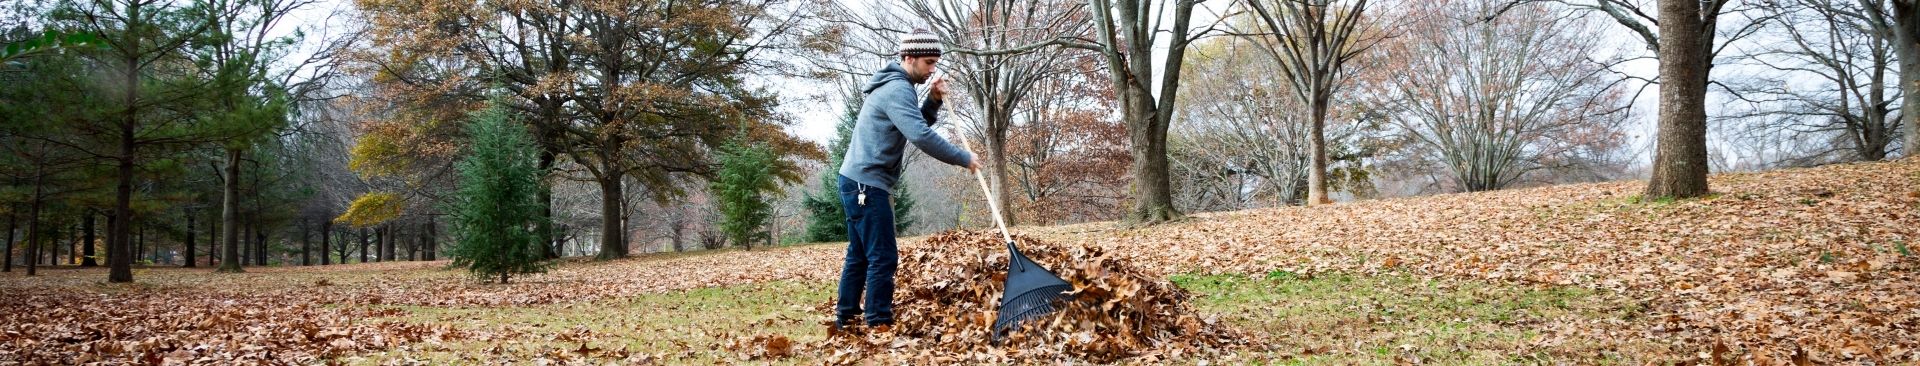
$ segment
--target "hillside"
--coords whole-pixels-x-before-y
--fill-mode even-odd
[[[1271,359],[1329,363],[1441,362],[1446,363],[1623,363],[1751,360],[1758,363],[1920,363],[1920,258],[1912,253],[1920,236],[1920,159],[1714,176],[1714,196],[1693,200],[1642,202],[1639,182],[1616,182],[1203,214],[1176,223],[1129,228],[1107,223],[1017,228],[1013,231],[1060,245],[1099,247],[1110,256],[1193,291],[1200,310],[1254,335],[1247,346],[1201,354],[1153,355],[1178,360],[1213,359],[1233,363]],[[0,273],[0,364],[18,362],[293,360],[299,362],[399,363],[462,360],[472,362],[534,359],[681,363],[702,360],[813,363],[836,360],[836,344],[822,340],[824,313],[840,265],[841,245],[821,244],[765,250],[653,255],[611,262],[569,261],[552,272],[501,285],[477,283],[437,262],[254,269],[238,276],[175,268],[142,269],[139,284],[103,284],[102,269],[51,269],[39,277]],[[933,356],[967,358],[901,338],[885,356],[911,361]],[[912,238],[903,251],[929,245]]]

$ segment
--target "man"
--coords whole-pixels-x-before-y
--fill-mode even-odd
[[[862,314],[867,325],[885,333],[893,322],[892,301],[898,257],[891,197],[902,170],[901,160],[905,143],[910,142],[936,160],[974,170],[978,167],[971,153],[956,147],[937,135],[931,128],[946,92],[944,79],[933,82],[925,103],[918,103],[914,85],[924,83],[934,71],[943,49],[938,37],[922,28],[900,38],[899,60],[878,71],[863,90],[867,95],[857,117],[846,154],[839,169],[839,192],[846,212],[849,243],[839,287],[834,328],[838,330],[850,325]]]

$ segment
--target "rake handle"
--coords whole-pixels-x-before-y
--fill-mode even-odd
[[[1002,217],[997,200],[983,174],[979,169],[971,169],[976,177],[988,202],[996,224],[1007,243],[1011,244],[1013,241]],[[958,136],[964,148],[971,154],[973,151],[968,140],[965,135],[955,128],[954,135]],[[977,160],[980,155],[974,154],[975,164],[979,165]]]

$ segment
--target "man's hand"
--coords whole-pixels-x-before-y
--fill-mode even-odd
[[[975,159],[971,161],[967,167],[971,173],[977,173],[980,167],[980,163],[977,156],[975,156]]]
[[[930,87],[929,98],[936,100],[943,100],[944,96],[947,92],[946,87],[946,81],[943,75],[936,75],[930,83]]]

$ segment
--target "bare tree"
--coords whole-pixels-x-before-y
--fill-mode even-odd
[[[1887,19],[1877,19],[1853,2],[1817,0],[1795,0],[1763,3],[1760,10],[1773,14],[1770,36],[1778,39],[1742,56],[1744,62],[1773,72],[1730,84],[1735,97],[1748,103],[1750,110],[1728,116],[1734,121],[1731,133],[1738,138],[1752,139],[1754,144],[1773,145],[1787,140],[1822,142],[1777,158],[1787,165],[1807,165],[1846,160],[1883,160],[1895,150],[1902,123],[1896,114],[1902,92],[1892,78],[1896,77],[1893,39],[1875,31],[1875,23],[1885,23]]]
[[[1290,83],[1270,76],[1282,73],[1277,62],[1245,62],[1267,56],[1270,45],[1258,45],[1267,39],[1249,37],[1220,38],[1197,46],[1189,65],[1189,97],[1181,102],[1182,123],[1172,129],[1172,157],[1179,193],[1175,198],[1185,207],[1201,210],[1225,210],[1257,207],[1306,204],[1307,176],[1312,161],[1310,123],[1307,110],[1298,98],[1293,97]],[[1372,190],[1361,157],[1372,155],[1378,141],[1363,133],[1375,129],[1363,115],[1367,106],[1356,96],[1361,88],[1350,88],[1334,97],[1329,110],[1332,120],[1353,122],[1328,124],[1327,128],[1329,186],[1362,195]]]
[[[1607,64],[1587,59],[1599,49],[1598,30],[1579,14],[1543,4],[1522,4],[1491,20],[1480,17],[1500,4],[1486,0],[1454,0],[1422,3],[1411,7],[1416,15],[1404,37],[1383,47],[1384,57],[1395,72],[1385,74],[1385,103],[1395,127],[1447,169],[1455,185],[1466,192],[1502,189],[1531,172],[1591,163],[1570,154],[1582,147],[1617,148],[1625,142],[1620,130],[1629,101],[1624,98],[1624,79],[1608,74]]]
[[[1655,13],[1649,14],[1640,2],[1632,0],[1594,0],[1590,1],[1558,0],[1572,7],[1604,14],[1642,39],[1659,61],[1660,107],[1654,159],[1645,196],[1685,198],[1701,196],[1708,192],[1706,176],[1709,168],[1705,106],[1710,76],[1716,56],[1731,43],[1759,31],[1766,19],[1749,17],[1747,22],[1723,31],[1720,26],[1725,14],[1746,13],[1746,8],[1728,8],[1730,0],[1682,1],[1662,1]],[[1487,17],[1492,18],[1515,6],[1543,0],[1513,0]]]
[[[1008,132],[1014,125],[1018,109],[1042,81],[1059,78],[1075,69],[1073,62],[1082,53],[1078,50],[1049,47],[1018,53],[996,53],[946,57],[943,64],[953,72],[945,74],[958,85],[978,112],[980,129],[984,137],[990,180],[999,192],[1007,225],[1014,225],[1019,212],[1015,192],[1008,184]],[[957,45],[963,55],[970,51],[1009,48],[1048,40],[1055,37],[1085,35],[1090,25],[1087,21],[1086,3],[1070,0],[992,0],[975,2],[914,0],[904,3],[911,12],[924,20],[946,43]],[[1029,125],[1044,121],[1026,120]]]
[[[1124,125],[1111,113],[1118,105],[1109,84],[1099,82],[1106,77],[1097,60],[1088,55],[1069,62],[1075,69],[1035,84],[1032,97],[1020,102],[1018,117],[1026,122],[1014,126],[1007,143],[1008,190],[1017,190],[1018,199],[1028,203],[1018,209],[1035,223],[1048,224],[1094,220],[1112,220],[1124,216],[1128,165],[1131,154],[1125,142],[1127,132]]]
[[[1334,94],[1346,84],[1353,71],[1347,65],[1385,37],[1385,33],[1366,24],[1367,0],[1344,1],[1338,0],[1249,0],[1244,2],[1256,17],[1258,31],[1241,34],[1265,38],[1267,47],[1263,48],[1280,67],[1282,79],[1289,84],[1293,96],[1306,105],[1312,158],[1307,180],[1309,205],[1331,203],[1327,190],[1326,166],[1328,161],[1325,133],[1326,119]]]

